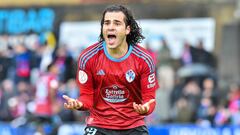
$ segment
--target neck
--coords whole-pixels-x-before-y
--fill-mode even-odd
[[[110,55],[114,58],[120,58],[124,56],[128,51],[128,46],[127,42],[125,42],[123,43],[116,48],[111,48],[107,47],[107,50],[109,54]]]

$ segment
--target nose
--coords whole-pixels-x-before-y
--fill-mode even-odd
[[[108,26],[108,30],[114,30],[115,27],[113,23],[110,23]]]

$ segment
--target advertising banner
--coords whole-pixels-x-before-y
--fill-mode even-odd
[[[161,48],[161,40],[164,39],[166,40],[170,48],[172,57],[175,58],[179,58],[181,54],[183,49],[183,44],[188,41],[192,46],[196,46],[200,39],[203,41],[204,48],[208,51],[212,52],[214,48],[215,24],[215,20],[211,18],[191,18],[189,19],[178,19],[158,20],[160,19],[154,20],[138,20],[139,24],[142,29],[143,34],[146,38],[141,44],[143,47],[148,42],[153,50],[157,50]],[[64,44],[68,46],[70,50],[72,50],[74,54],[78,56],[79,52],[84,48],[94,43],[98,40],[98,36],[100,35],[100,22],[94,21],[88,22],[63,22],[60,26],[60,44]]]

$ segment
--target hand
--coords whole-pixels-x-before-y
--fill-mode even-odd
[[[81,108],[83,105],[83,103],[75,99],[71,98],[66,95],[63,95],[63,97],[66,101],[66,103],[64,103],[64,107],[67,109],[73,110],[77,110]]]
[[[134,101],[133,106],[133,107],[136,112],[140,114],[145,114],[149,111],[150,107],[151,104],[155,102],[155,99],[152,99],[150,100],[144,104],[143,105],[141,104],[136,104]]]

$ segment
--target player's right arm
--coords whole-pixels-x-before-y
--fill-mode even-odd
[[[94,64],[93,57],[99,49],[100,45],[97,43],[93,45],[84,50],[80,55],[78,61],[78,66],[77,70],[76,81],[79,87],[80,92],[80,95],[78,99],[65,98],[67,102],[65,106],[65,108],[81,110],[81,111],[90,110],[93,106],[93,97],[94,93],[93,84],[93,77],[92,72],[93,74]]]
[[[93,97],[94,93],[93,82],[93,75],[92,75],[94,67],[94,63],[92,57],[98,47],[97,48],[97,44],[93,45],[84,50],[80,55],[78,61],[78,66],[76,78],[76,81],[79,87],[80,93],[79,91],[80,95],[79,98],[76,100],[82,103],[82,105],[80,109],[77,110],[81,110],[83,111],[87,110],[90,110],[93,106]]]

